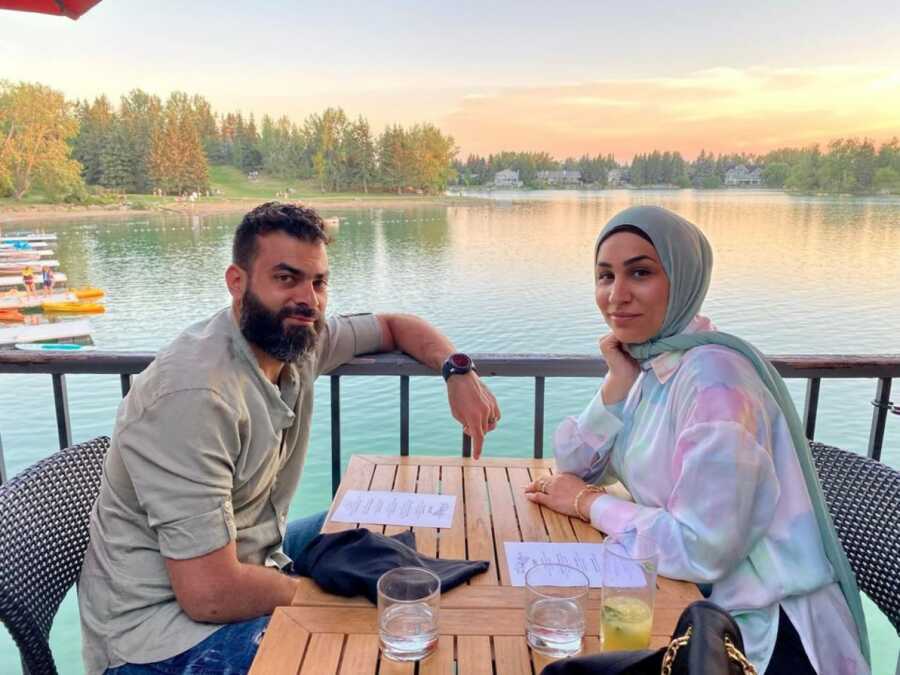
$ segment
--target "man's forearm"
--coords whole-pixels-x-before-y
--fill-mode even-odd
[[[446,358],[456,350],[452,342],[435,328],[423,319],[412,315],[392,314],[381,314],[377,317],[382,323],[385,342],[383,346],[386,351],[397,349],[436,370],[440,370]]]
[[[203,557],[187,561],[166,561],[177,600],[185,612],[196,621],[215,623],[228,623],[250,619],[269,614],[277,607],[291,604],[297,585],[297,580],[275,569],[253,564],[244,564],[237,561],[234,551],[234,541],[227,546]]]

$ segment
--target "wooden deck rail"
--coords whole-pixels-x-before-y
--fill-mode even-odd
[[[822,379],[875,379],[876,386],[867,452],[870,457],[880,460],[888,412],[900,414],[900,405],[894,405],[890,399],[893,378],[900,377],[900,355],[773,355],[768,357],[784,378],[808,380],[803,415],[807,437],[814,438],[820,388]],[[139,373],[150,364],[156,354],[149,352],[112,352],[46,353],[9,350],[0,352],[0,373],[34,373],[52,375],[56,416],[60,448],[72,444],[66,383],[65,377],[70,374],[107,374],[120,376],[122,396],[127,395],[132,375]],[[544,403],[545,381],[547,377],[602,377],[606,372],[606,364],[600,357],[580,354],[507,354],[484,353],[472,354],[481,376],[514,377],[532,377],[535,381],[533,456],[543,458]],[[400,376],[400,456],[409,455],[410,393],[409,378],[413,376],[439,376],[436,372],[400,352],[359,357],[329,373],[331,384],[332,486],[336,489],[340,479],[341,453],[340,408],[340,379],[344,377],[367,376]],[[470,439],[464,435],[462,441],[462,456],[470,456]],[[0,483],[4,472],[2,445],[0,441]]]

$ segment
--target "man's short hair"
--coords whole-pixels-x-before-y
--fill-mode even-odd
[[[237,229],[233,241],[232,262],[245,270],[250,270],[258,249],[257,237],[280,231],[308,243],[322,242],[326,246],[330,241],[325,229],[324,221],[315,210],[301,206],[276,202],[267,202],[255,208],[246,214]]]

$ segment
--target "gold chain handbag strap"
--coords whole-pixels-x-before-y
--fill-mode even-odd
[[[688,644],[692,633],[692,626],[689,626],[684,635],[677,638],[672,639],[667,648],[663,658],[661,671],[661,675],[671,675],[674,662],[680,648]],[[749,662],[745,656],[732,642],[727,635],[724,639],[725,647],[727,656],[733,661],[741,665],[744,675],[758,675],[756,668]]]

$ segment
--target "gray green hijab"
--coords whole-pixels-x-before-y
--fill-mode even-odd
[[[666,316],[660,332],[647,342],[626,345],[626,349],[636,360],[643,361],[665,352],[686,350],[705,344],[723,345],[740,353],[750,360],[759,376],[782,410],[788,425],[810,497],[825,550],[857,626],[862,651],[868,661],[870,657],[864,614],[854,575],[839,541],[825,503],[802,424],[784,382],[777,371],[756,348],[738,337],[717,331],[681,334],[700,309],[709,286],[712,267],[712,250],[703,233],[694,224],[663,208],[652,206],[630,207],[614,216],[598,235],[593,258],[595,262],[602,241],[616,230],[629,226],[643,232],[654,246],[669,280],[670,286]]]

